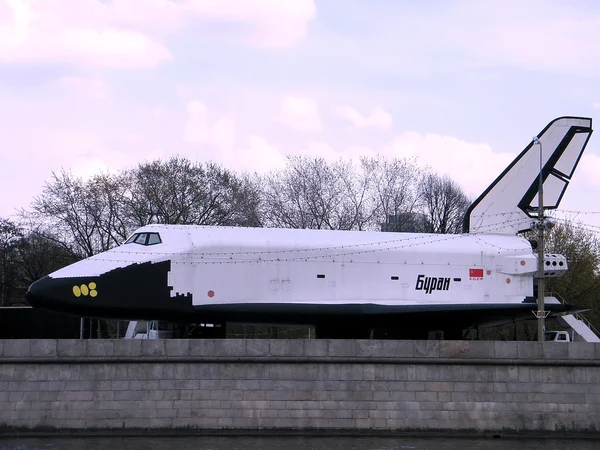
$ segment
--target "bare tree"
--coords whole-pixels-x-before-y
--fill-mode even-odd
[[[420,231],[422,221],[416,208],[418,197],[418,181],[422,170],[413,159],[395,159],[389,160],[379,156],[371,158],[362,158],[361,163],[363,172],[370,174],[371,209],[374,225],[385,231]]]
[[[70,251],[75,257],[84,256],[91,256],[110,247],[110,235],[100,223],[103,216],[104,198],[94,187],[94,183],[86,183],[82,180],[63,170],[58,174],[53,172],[51,181],[46,183],[41,195],[37,196],[32,203],[30,212],[22,211],[22,216],[34,225],[37,232],[58,243]]]
[[[99,174],[86,181],[75,177],[67,172],[53,173],[51,181],[46,184],[43,191],[32,203],[30,211],[23,211],[22,216],[36,233],[60,245],[69,251],[74,258],[90,256],[120,244],[134,229],[149,223],[224,225],[251,226],[260,224],[258,209],[260,198],[257,188],[247,176],[239,176],[214,164],[196,164],[184,158],[175,157],[165,162],[157,161],[142,164],[133,170],[113,175]]]
[[[427,174],[422,178],[419,188],[421,209],[426,218],[426,228],[422,231],[434,233],[460,233],[462,228],[462,223],[464,215],[470,203],[468,198],[457,183],[447,177],[442,177],[436,174]]]
[[[339,178],[344,188],[344,193],[341,207],[342,229],[353,229],[362,230],[373,229],[376,218],[377,210],[377,205],[372,196],[375,180],[374,173],[361,162],[357,169],[351,162],[340,164],[338,171]]]
[[[127,203],[131,186],[131,180],[126,173],[114,174],[98,174],[92,177],[85,185],[87,197],[87,202],[91,204],[90,212],[97,227],[97,238],[100,244],[99,248],[106,250],[122,243],[131,231],[133,221],[128,216]]]
[[[319,157],[290,156],[283,171],[273,172],[262,178],[263,209],[264,223],[268,226],[295,228],[328,229],[351,229],[362,228],[368,215],[364,207],[369,180],[359,180],[351,162],[339,161],[331,164]]]
[[[0,218],[0,305],[5,306],[18,284],[18,270],[17,251],[19,244],[23,237],[23,230],[10,220]]]
[[[66,266],[77,261],[77,258],[63,246],[57,243],[55,239],[50,239],[43,235],[34,231],[31,231],[24,236],[18,247],[18,258],[20,269],[20,281],[23,286],[28,286],[35,281],[54,271]]]
[[[259,218],[257,213],[259,196],[249,177],[240,176],[213,163],[202,165],[181,157],[174,157],[167,161],[157,161],[142,164],[129,173],[131,190],[127,204],[129,218],[137,227],[150,223],[253,226],[259,224]]]

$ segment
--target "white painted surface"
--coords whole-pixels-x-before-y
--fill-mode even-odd
[[[538,181],[540,170],[540,145],[531,145],[529,150],[518,156],[506,173],[497,183],[493,184],[483,200],[477,204],[470,214],[470,232],[495,232],[513,235],[520,231],[530,229],[533,219],[518,206],[524,195],[532,185]],[[551,173],[544,181],[544,206],[552,208],[558,205],[562,193],[572,175],[579,157],[589,133],[576,134],[553,167],[562,174]],[[587,128],[591,127],[591,119],[573,117],[556,119],[545,132],[538,136],[541,146],[543,167],[546,166],[569,131],[573,126]],[[528,206],[537,207],[538,199],[536,195]]]
[[[576,333],[580,335],[586,342],[600,342],[600,338],[588,327],[586,323],[572,315],[566,315],[562,317]]]
[[[168,284],[173,287],[171,295],[192,293],[194,305],[240,303],[294,303],[416,305],[421,304],[520,303],[524,297],[532,295],[532,277],[535,272],[537,259],[526,239],[516,236],[473,234],[451,235],[346,231],[157,225],[149,225],[135,232],[159,232],[163,243],[150,246],[126,244],[55,272],[51,277],[97,276],[115,268],[139,262],[172,260]],[[471,276],[470,269],[482,272],[477,276]],[[428,288],[435,277],[435,289]]]

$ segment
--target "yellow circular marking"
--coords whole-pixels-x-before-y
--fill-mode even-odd
[[[95,282],[92,282],[88,284],[89,289],[92,290],[96,289],[97,286]]]
[[[77,297],[78,297],[82,294],[81,293],[79,286],[73,286],[73,294]]]
[[[97,291],[95,289],[91,289],[93,290],[90,290],[89,295],[92,297],[96,297],[97,295]]]
[[[87,296],[89,292],[88,289],[88,287],[84,284],[80,286],[81,294],[85,296]]]

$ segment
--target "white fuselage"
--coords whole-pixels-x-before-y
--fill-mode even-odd
[[[191,293],[194,306],[251,303],[423,305],[458,304],[514,304],[533,294],[533,276],[536,271],[537,258],[527,240],[521,237],[497,234],[472,234],[452,235],[347,231],[217,227],[167,225],[149,225],[135,232],[159,232],[162,243],[149,246],[130,243],[92,257],[51,274],[52,278],[97,276],[119,267],[125,267],[133,263],[171,261],[171,270],[168,278],[172,296]]]

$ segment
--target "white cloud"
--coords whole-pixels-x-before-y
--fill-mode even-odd
[[[232,23],[237,25],[231,34],[239,35],[241,40],[271,47],[286,47],[293,44],[306,35],[308,22],[315,16],[316,10],[313,0],[246,0],[242,2],[235,0],[113,0],[108,2],[97,0],[0,0],[0,62],[63,62],[113,68],[153,67],[172,58],[165,41],[172,31],[188,26],[194,26],[194,21],[202,21]]]
[[[353,108],[349,106],[339,106],[334,108],[334,112],[339,116],[347,120],[356,128],[362,129],[363,128],[374,128],[383,130],[390,129],[393,123],[393,118],[389,113],[378,107],[373,110],[370,115],[363,115]]]
[[[468,195],[479,195],[505,168],[516,156],[516,154],[502,153],[495,153],[489,144],[468,142],[455,137],[432,134],[422,134],[414,132],[404,132],[395,139],[392,144],[386,147],[383,153],[389,157],[416,157],[419,163],[429,167],[437,173],[447,175],[461,185]]]
[[[587,8],[581,8],[561,2],[550,2],[538,0],[511,2],[509,7],[505,4],[466,0],[457,3],[449,13],[449,17],[437,17],[435,28],[440,34],[439,41],[448,46],[453,46],[463,52],[473,65],[489,67],[507,65],[536,70],[555,70],[578,73],[582,70],[600,71],[600,16]]]
[[[596,188],[600,188],[600,178],[597,176],[600,172],[600,157],[592,153],[584,153],[578,166],[575,173],[574,178],[577,177],[577,173],[580,173],[583,180],[586,185],[592,186]]]
[[[291,128],[297,131],[312,133],[322,131],[322,125],[318,105],[313,99],[288,95],[283,98],[281,102],[280,109],[277,119]]]
[[[129,142],[141,142],[146,140],[144,136],[145,135],[143,135],[139,133],[129,133],[124,136],[123,135],[123,140]]]
[[[595,102],[592,104],[592,108],[596,110],[599,110],[600,108],[600,102]]]
[[[285,164],[285,156],[281,153],[277,147],[271,144],[263,137],[259,135],[251,135],[243,145],[233,151],[224,153],[220,155],[222,164],[227,168],[243,172],[252,172],[265,173],[269,171],[283,168]]]
[[[188,119],[185,125],[185,129],[183,137],[184,141],[194,144],[207,144],[212,145],[219,149],[229,150],[235,145],[235,119],[230,116],[225,116],[218,119],[211,125],[209,119],[208,108],[204,104],[196,100],[192,100],[187,105]]]
[[[76,160],[71,167],[71,172],[76,176],[84,179],[88,179],[95,175],[103,173],[117,173],[118,171],[108,164],[100,157],[91,157],[87,158],[81,158]]]
[[[236,0],[189,0],[183,4],[186,9],[198,13],[202,18],[219,22],[225,22],[241,24],[250,24],[254,26],[254,30],[246,37],[258,44],[270,47],[286,47],[292,45],[305,36],[307,32],[308,22],[316,16],[316,8],[314,0],[246,0],[242,1]]]
[[[72,90],[97,100],[105,98],[109,94],[110,89],[103,79],[95,77],[66,76],[58,79],[58,85],[67,89]]]
[[[360,146],[355,146],[336,148],[326,143],[322,142],[312,141],[302,150],[301,154],[312,157],[319,157],[329,162],[335,162],[341,160],[352,160],[357,164],[362,156],[375,156],[376,152],[371,148]]]
[[[108,10],[113,3],[106,4],[93,0],[48,0],[33,2],[27,2],[23,0],[6,0],[12,12],[12,20],[3,22],[0,26],[0,62],[24,62],[37,61],[54,62],[58,61],[107,67],[131,68],[136,67],[152,67],[171,57],[167,48],[149,35],[135,30],[117,27],[112,23]]]

